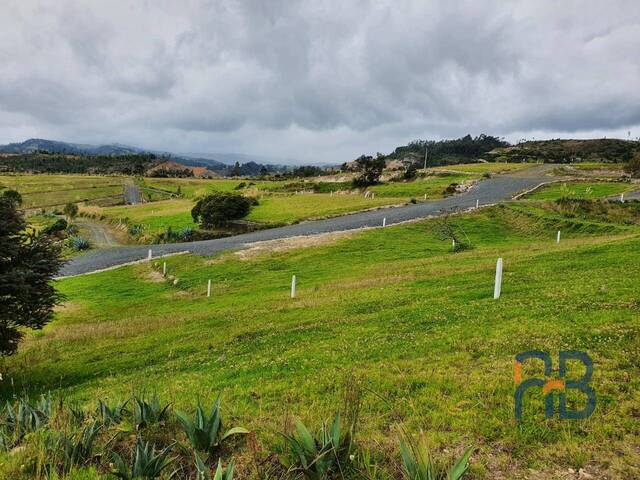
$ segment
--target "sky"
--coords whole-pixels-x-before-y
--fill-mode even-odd
[[[118,143],[179,153],[235,152],[298,163],[342,163],[363,154],[386,153],[412,140],[450,138],[488,133],[516,142],[522,138],[640,137],[640,1],[487,1],[323,0],[179,1],[53,1],[3,0],[0,18],[0,144],[34,137],[93,144]]]

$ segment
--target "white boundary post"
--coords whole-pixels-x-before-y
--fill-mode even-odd
[[[494,299],[499,299],[501,294],[502,273],[503,265],[503,258],[498,258],[496,266],[495,282],[494,289]]]
[[[386,227],[386,217],[383,217],[382,226],[382,227]]]
[[[150,261],[152,258],[152,251],[150,248],[148,251],[148,255],[147,259]]]
[[[557,244],[559,244],[561,239],[561,232],[562,231],[558,230],[557,235]]]
[[[295,298],[296,296],[296,275],[294,275],[292,276],[291,285],[291,298]]]
[[[476,202],[476,209],[480,208],[479,207],[479,199],[477,199]]]
[[[207,297],[210,298],[211,296],[211,288],[212,284],[210,279],[209,278],[207,285]]]
[[[167,277],[166,276],[167,270],[167,266],[166,262],[163,262],[163,276]]]
[[[621,193],[620,198],[620,202],[623,203],[624,203],[624,193]]]

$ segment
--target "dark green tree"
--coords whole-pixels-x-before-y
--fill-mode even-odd
[[[71,221],[77,216],[78,212],[78,208],[77,204],[73,203],[70,202],[65,205],[63,209],[63,213],[66,215],[69,222]]]
[[[197,201],[191,212],[192,218],[204,228],[214,228],[224,226],[233,220],[241,219],[247,215],[255,201],[241,195],[228,192],[215,192]]]
[[[22,328],[40,329],[52,319],[54,306],[62,299],[50,282],[58,272],[62,264],[59,248],[51,237],[28,232],[26,223],[22,214],[18,209],[19,203],[11,193],[5,192],[0,198],[0,264],[0,355],[9,355],[15,352],[21,339],[24,334]]]
[[[634,152],[634,154],[625,166],[625,171],[633,177],[640,177],[640,151]]]
[[[381,157],[374,158],[370,156],[361,155],[355,162],[355,168],[359,175],[353,180],[354,187],[365,187],[379,183],[380,177],[385,166],[385,160]]]

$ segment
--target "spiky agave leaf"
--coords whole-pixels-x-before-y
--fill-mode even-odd
[[[465,451],[461,457],[454,464],[449,471],[447,476],[447,480],[457,480],[461,479],[468,468],[469,464],[469,460],[471,455],[473,451],[473,447],[468,447]]]

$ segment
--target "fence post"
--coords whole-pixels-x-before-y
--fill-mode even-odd
[[[477,199],[476,202],[476,209],[480,208],[479,207],[479,199]]]
[[[501,292],[502,275],[503,263],[503,258],[498,258],[496,266],[495,282],[494,289],[494,299],[499,299]]]
[[[382,227],[386,227],[386,217],[383,217],[382,226]]]
[[[295,298],[296,294],[296,275],[294,275],[292,276],[291,285],[291,298]]]
[[[150,261],[152,258],[152,251],[150,248],[148,251],[148,255],[147,259]]]
[[[208,298],[211,297],[211,281],[209,278],[207,285],[207,296]]]
[[[163,277],[166,277],[167,267],[167,266],[166,262],[163,262]]]
[[[624,193],[621,193],[620,200],[621,203],[624,203]]]
[[[558,230],[557,235],[557,244],[559,244],[561,239],[561,232],[562,231]]]

